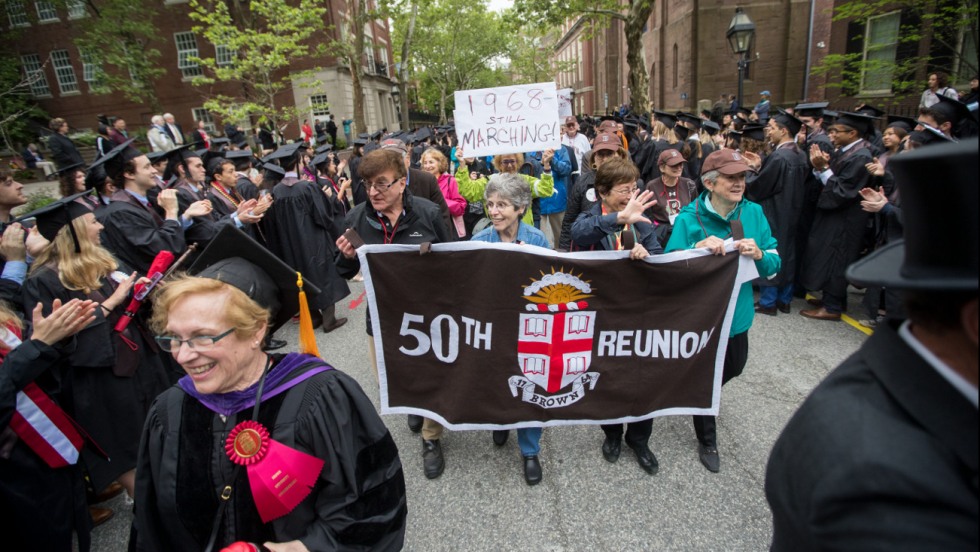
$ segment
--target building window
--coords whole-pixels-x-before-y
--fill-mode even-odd
[[[330,110],[327,95],[325,94],[319,94],[315,95],[311,95],[309,99],[311,111],[313,117],[325,117],[330,114]]]
[[[235,51],[224,45],[215,45],[215,54],[216,64],[220,67],[231,66],[235,58]]]
[[[83,80],[88,84],[91,91],[98,92],[108,92],[105,82],[105,76],[100,62],[97,57],[88,52],[80,49],[79,52],[83,68]]]
[[[68,0],[67,4],[68,12],[68,19],[78,19],[86,17],[87,14],[85,0]]]
[[[32,94],[36,97],[50,97],[51,93],[50,88],[39,57],[37,54],[28,54],[21,57],[22,63],[26,76],[30,83]]]
[[[672,74],[673,88],[676,89],[679,85],[679,59],[678,46],[676,43],[673,45],[672,58]]]
[[[976,40],[974,34],[967,28],[960,29],[959,44],[959,54],[955,61],[957,68],[955,72],[956,78],[952,80],[957,84],[968,84],[970,80],[976,77],[977,73],[973,68],[978,66],[978,50]]]
[[[37,0],[35,4],[38,15],[38,19],[40,23],[50,22],[54,22],[59,20],[54,4],[47,0]]]
[[[195,128],[198,121],[204,122],[206,130],[210,133],[214,133],[216,129],[213,118],[209,111],[202,107],[198,108],[193,108],[192,111],[193,118],[195,122]]]
[[[202,75],[203,73],[198,63],[191,58],[197,58],[199,54],[196,42],[196,38],[193,32],[174,33],[175,43],[178,56],[178,68],[181,70],[183,78],[188,78]]]
[[[78,82],[69,56],[67,50],[55,50],[51,52],[51,58],[60,90],[62,94],[75,93],[79,92]]]
[[[862,94],[888,94],[892,92],[892,84],[898,47],[901,11],[897,11],[882,15],[868,18],[866,27],[860,90]]]
[[[30,25],[25,6],[23,0],[9,0],[7,3],[7,12],[11,27],[25,27]]]

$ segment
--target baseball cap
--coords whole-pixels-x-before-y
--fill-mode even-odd
[[[408,151],[403,141],[399,139],[385,139],[381,144],[381,149],[391,150],[395,150],[404,155],[408,153]]]
[[[577,119],[573,116],[566,116],[564,120],[565,125],[576,123],[577,125]]]
[[[743,173],[752,170],[743,157],[737,151],[729,149],[721,149],[712,153],[705,159],[701,170],[702,174],[712,171],[717,171],[727,176]]]
[[[665,164],[672,167],[686,162],[686,160],[677,149],[667,149],[661,153],[658,159],[658,165],[663,165]]]
[[[609,150],[616,151],[622,148],[622,141],[617,134],[609,132],[602,132],[595,137],[593,145],[593,151],[604,150]]]

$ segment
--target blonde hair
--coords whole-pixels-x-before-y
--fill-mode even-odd
[[[91,241],[84,215],[71,221],[78,239],[79,252],[75,252],[75,247],[70,228],[66,225],[59,230],[55,237],[42,251],[31,267],[31,273],[43,266],[56,265],[59,281],[68,289],[80,291],[88,294],[102,286],[102,280],[118,268],[118,263],[107,250]]]
[[[425,150],[421,157],[423,162],[427,156],[433,158],[437,163],[440,174],[448,171],[448,160],[444,154],[439,150],[435,148],[430,148]]]
[[[268,327],[271,317],[270,311],[261,306],[236,287],[216,279],[182,275],[163,284],[154,295],[153,302],[154,303],[150,326],[155,333],[162,334],[166,332],[170,312],[178,301],[193,295],[214,294],[222,294],[227,299],[222,303],[215,303],[230,326],[234,328],[236,336],[242,339],[253,338],[264,326]]]
[[[659,120],[655,120],[651,129],[651,133],[654,140],[665,140],[670,144],[675,144],[679,141],[676,135],[671,129],[667,128],[665,124]]]
[[[524,158],[523,154],[519,153],[515,153],[513,154],[501,154],[494,156],[492,163],[498,172],[504,172],[502,166],[502,159],[506,157],[515,157],[517,161],[516,165],[517,165],[515,172],[520,170],[524,163]]]

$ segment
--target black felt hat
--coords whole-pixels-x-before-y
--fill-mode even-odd
[[[773,118],[777,123],[787,128],[791,135],[795,136],[799,132],[803,125],[803,122],[793,115],[780,108],[777,113]]]
[[[188,270],[189,274],[222,281],[240,290],[257,303],[271,312],[269,336],[300,311],[298,279],[298,272],[277,257],[248,235],[232,225],[225,225],[209,243]],[[321,292],[318,288],[304,279],[303,289],[311,298]]]
[[[104,167],[105,173],[114,180],[122,172],[125,167],[126,163],[145,154],[130,145],[135,141],[135,137],[117,146],[98,159],[93,162],[89,170],[99,166]]]
[[[895,178],[903,203],[904,230],[905,239],[887,245],[848,267],[846,274],[848,280],[859,285],[879,285],[894,289],[950,291],[976,291],[978,287],[978,251],[975,240],[979,230],[976,209],[978,198],[978,140],[974,139],[958,143],[924,148],[893,157],[887,165]],[[943,182],[945,193],[937,193],[931,182]],[[942,220],[936,218],[940,212]]]
[[[62,227],[69,226],[76,247],[74,251],[79,252],[80,248],[75,230],[70,224],[74,219],[93,212],[91,206],[78,200],[82,197],[91,194],[91,189],[82,192],[61,198],[43,207],[17,218],[17,222],[33,218],[37,221],[35,225],[42,236],[49,241],[53,241]]]

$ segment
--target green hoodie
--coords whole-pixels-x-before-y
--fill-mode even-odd
[[[694,248],[695,244],[705,239],[710,235],[725,239],[731,236],[730,220],[736,219],[741,221],[745,237],[754,239],[759,248],[764,252],[762,259],[754,262],[761,278],[765,278],[777,273],[781,266],[781,260],[776,251],[777,241],[772,235],[771,230],[760,205],[744,199],[724,219],[713,210],[706,206],[709,192],[705,191],[694,201],[685,206],[678,215],[674,222],[672,234],[665,248],[666,253]],[[745,282],[741,287],[736,305],[730,333],[733,336],[748,331],[754,318],[754,303],[751,282]]]
[[[485,189],[488,183],[488,178],[471,179],[468,166],[460,165],[455,176],[459,187],[460,195],[470,202],[483,202]],[[518,173],[528,184],[533,198],[544,198],[551,197],[554,193],[554,181],[551,172],[544,172],[540,179],[531,176]],[[529,204],[521,221],[533,226],[533,218],[531,206]]]

